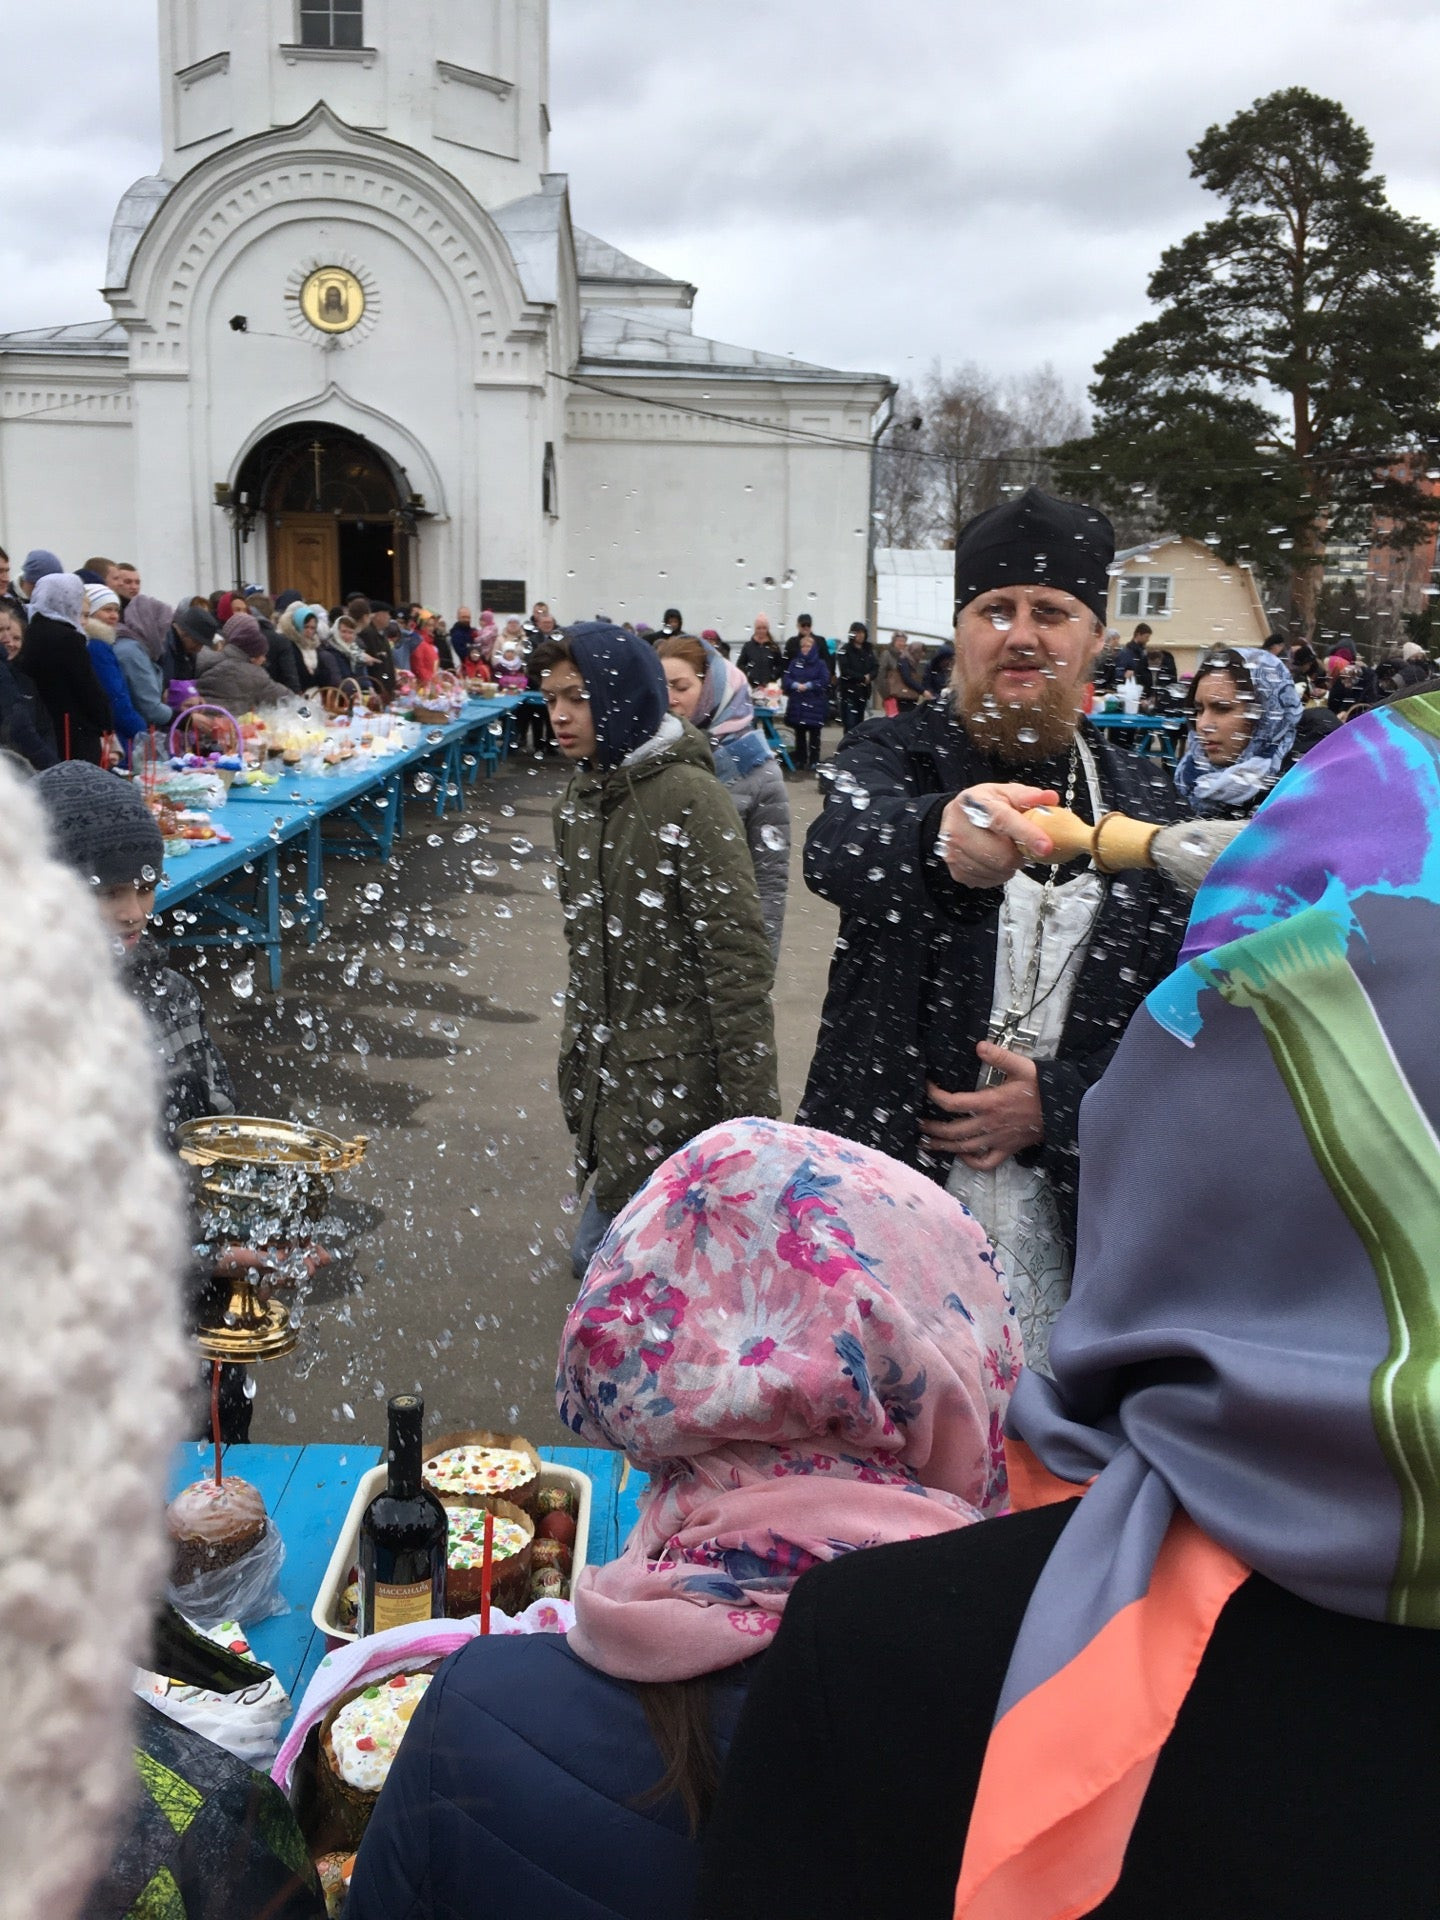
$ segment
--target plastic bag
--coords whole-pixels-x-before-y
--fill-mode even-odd
[[[183,1587],[171,1582],[166,1597],[186,1617],[207,1630],[229,1620],[249,1624],[289,1611],[278,1584],[285,1557],[283,1540],[273,1521],[267,1520],[265,1533],[255,1547],[225,1568],[199,1574]]]
[[[228,1694],[184,1683],[142,1668],[136,1674],[133,1690],[144,1701],[260,1772],[268,1772],[279,1752],[284,1725],[290,1710],[289,1695],[273,1673],[261,1669],[252,1683]],[[247,1659],[256,1660],[238,1625],[232,1619],[209,1631],[210,1639]]]

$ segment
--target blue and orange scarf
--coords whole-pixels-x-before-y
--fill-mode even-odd
[[[956,1920],[1064,1920],[1091,1912],[1116,1885],[1144,1793],[1225,1603],[1253,1569],[1315,1604],[1358,1617],[1440,1628],[1440,1012],[1434,956],[1440,953],[1440,697],[1428,695],[1371,713],[1334,735],[1296,768],[1218,862],[1196,900],[1179,970],[1153,992],[1082,1111],[1080,1229],[1073,1294],[1052,1339],[1053,1382],[1027,1372],[1012,1403],[1011,1484],[1019,1507],[1086,1491],[1036,1585],[1011,1660],[976,1797],[956,1900]]]

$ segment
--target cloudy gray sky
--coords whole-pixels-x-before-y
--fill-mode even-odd
[[[1145,313],[1144,284],[1162,246],[1204,219],[1208,200],[1189,180],[1185,149],[1209,126],[1270,89],[1297,83],[1338,98],[1369,131],[1398,206],[1440,224],[1440,169],[1434,127],[1440,64],[1440,6],[1433,0],[1108,0],[1081,9],[1060,0],[863,0],[553,0],[552,165],[569,172],[577,223],[702,288],[696,325],[714,335],[831,364],[916,376],[936,357],[1016,372],[1049,358],[1077,387],[1110,341]],[[6,109],[0,129],[0,329],[97,317],[108,221],[119,193],[159,156],[154,0],[49,0],[7,44]]]

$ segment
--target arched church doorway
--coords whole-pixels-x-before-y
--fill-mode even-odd
[[[267,532],[269,589],[273,594],[292,589],[328,608],[357,594],[395,607],[409,597],[410,547],[417,505],[404,473],[384,453],[360,435],[327,423],[301,422],[269,434],[247,455],[233,493],[264,522]]]

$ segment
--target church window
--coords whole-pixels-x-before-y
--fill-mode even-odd
[[[542,476],[542,507],[546,516],[559,517],[558,485],[554,443],[548,441],[545,446]]]
[[[360,49],[363,45],[363,0],[300,0],[300,42],[302,46],[337,49]]]

